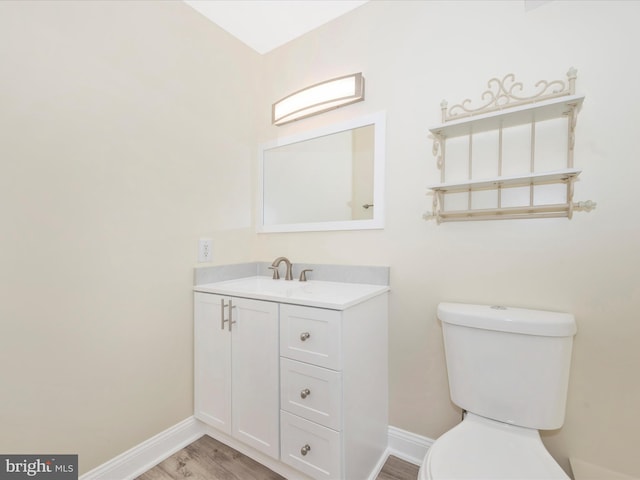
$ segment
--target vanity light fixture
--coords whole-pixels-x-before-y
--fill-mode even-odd
[[[364,79],[361,72],[350,75],[339,77],[313,85],[285,97],[273,104],[272,109],[272,124],[281,125],[340,107],[364,100]]]

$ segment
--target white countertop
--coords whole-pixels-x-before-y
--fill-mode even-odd
[[[389,291],[389,286],[309,280],[305,282],[294,280],[288,281],[283,279],[275,280],[265,276],[249,277],[194,286],[194,291],[198,292],[211,293],[262,300],[332,309],[343,310],[371,298]]]

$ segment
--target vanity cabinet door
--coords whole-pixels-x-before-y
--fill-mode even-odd
[[[194,307],[195,360],[194,371],[195,417],[213,427],[274,458],[279,458],[279,364],[278,303],[268,302],[196,292]],[[232,322],[229,327],[229,314]]]
[[[279,362],[278,303],[238,298],[233,298],[232,348],[232,435],[248,445],[275,458],[279,458]]]
[[[221,308],[223,296],[201,293],[195,293],[194,312],[194,416],[205,423],[231,435],[231,337],[227,330],[221,330]]]

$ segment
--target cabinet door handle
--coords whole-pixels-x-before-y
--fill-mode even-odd
[[[300,340],[304,342],[305,341],[311,337],[309,336],[311,336],[309,332],[304,332],[300,334]]]
[[[225,326],[225,324],[228,320],[225,319],[225,309],[227,306],[224,299],[222,299],[221,302],[221,329],[224,330]]]
[[[236,323],[232,318],[232,309],[237,306],[232,305],[232,300],[230,299],[228,304],[225,304],[225,300],[222,298],[221,305],[221,329],[224,330],[226,322],[228,322],[228,329],[230,333],[232,330],[232,324]],[[229,307],[229,318],[225,320],[225,308]]]
[[[232,324],[235,324],[236,322],[233,318],[233,310],[236,306],[232,305],[232,301],[230,298],[229,303],[229,312],[228,327],[228,331],[231,332],[232,330]]]
[[[300,392],[300,397],[303,399],[310,395],[311,392],[307,387]]]
[[[300,453],[301,451],[301,455],[306,456],[307,454],[311,449],[310,445],[306,444],[301,448]]]

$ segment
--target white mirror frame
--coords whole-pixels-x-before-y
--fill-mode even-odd
[[[257,215],[257,233],[294,232],[325,231],[375,229],[384,229],[384,202],[386,134],[386,117],[385,112],[379,112],[320,128],[315,130],[277,139],[259,146],[259,175]],[[353,129],[363,127],[368,125],[374,125],[374,143],[373,218],[365,220],[332,221],[322,222],[280,224],[264,225],[264,151],[270,149]]]

